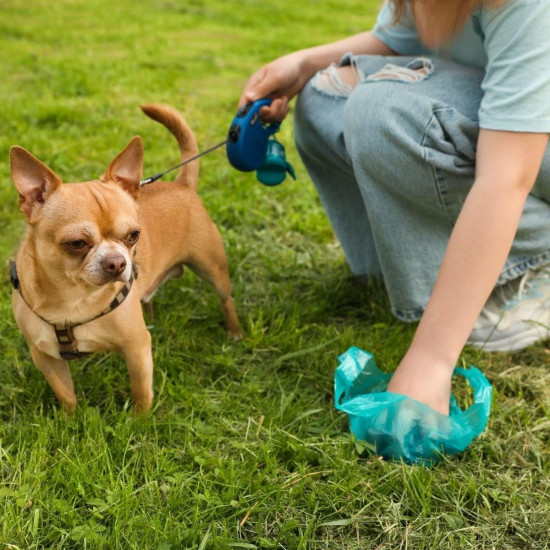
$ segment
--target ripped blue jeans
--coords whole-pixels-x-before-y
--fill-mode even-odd
[[[420,319],[430,295],[453,227],[467,195],[474,182],[476,145],[479,129],[477,116],[482,96],[481,83],[484,71],[437,58],[430,59],[405,57],[355,56],[348,54],[341,59],[340,66],[351,65],[358,82],[354,88],[340,79],[335,67],[317,73],[301,91],[295,110],[295,133],[296,145],[344,252],[352,273],[360,276],[381,277],[385,283],[394,315],[405,322]],[[502,284],[550,261],[550,150],[549,146],[532,193],[528,197],[513,245],[497,284]]]

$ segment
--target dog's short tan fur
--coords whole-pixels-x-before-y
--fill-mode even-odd
[[[123,355],[129,371],[133,400],[138,410],[149,410],[153,399],[151,337],[146,327],[140,302],[149,303],[158,285],[167,278],[180,275],[184,264],[213,285],[220,299],[228,335],[235,338],[242,334],[231,296],[231,288],[222,238],[197,195],[198,160],[186,165],[179,170],[174,182],[157,182],[140,188],[144,150],[140,137],[135,137],[111,163],[101,179],[81,183],[63,184],[56,174],[25,150],[15,145],[10,152],[12,178],[20,196],[19,204],[28,224],[28,230],[16,255],[17,271],[25,302],[17,290],[13,292],[13,309],[16,320],[27,340],[33,360],[43,373],[62,406],[73,411],[77,402],[67,361],[61,359],[53,327],[38,316],[52,323],[79,323],[95,317],[110,303],[131,276],[133,265],[137,266],[138,275],[126,300],[107,315],[73,328],[80,352],[111,350]],[[141,108],[147,115],[165,125],[177,138],[183,159],[196,155],[197,147],[193,133],[179,113],[168,106],[150,105]]]

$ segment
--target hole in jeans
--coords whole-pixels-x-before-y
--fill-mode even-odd
[[[420,82],[433,72],[433,62],[427,58],[417,58],[405,66],[401,66],[393,64],[386,64],[378,71],[370,75],[366,79],[367,81],[390,80],[394,80],[404,82]]]
[[[362,72],[352,60],[352,64],[340,67],[334,64],[319,72],[315,76],[313,82],[314,87],[321,91],[331,94],[345,97],[349,96],[359,81],[365,77]]]

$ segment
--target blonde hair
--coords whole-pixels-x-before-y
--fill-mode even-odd
[[[427,46],[443,45],[449,43],[453,36],[462,29],[468,18],[474,10],[486,5],[498,6],[507,0],[389,0],[394,6],[394,24],[405,16],[409,3],[416,19],[420,10],[424,25],[419,30],[422,40]]]

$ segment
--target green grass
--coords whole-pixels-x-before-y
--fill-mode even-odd
[[[231,170],[221,150],[203,158],[199,191],[224,236],[231,268],[235,299],[247,334],[240,343],[226,341],[215,294],[191,274],[168,284],[158,293],[153,331],[156,395],[153,414],[141,419],[130,415],[129,382],[124,363],[115,355],[98,355],[71,365],[80,407],[70,419],[60,413],[49,387],[31,362],[24,340],[12,320],[7,264],[25,227],[9,177],[8,150],[13,143],[26,147],[70,182],[96,177],[136,133],[144,136],[147,176],[173,164],[179,155],[175,143],[165,130],[142,115],[137,105],[150,101],[171,103],[185,114],[203,149],[224,139],[245,79],[261,64],[290,50],[332,40],[372,26],[377,2],[318,0],[310,3],[206,0],[171,2],[85,0],[4,0],[0,17],[0,173],[0,252],[4,268],[0,295],[0,549],[264,549],[540,549],[549,547],[550,489],[550,380],[547,349],[542,345],[518,354],[504,355],[465,351],[460,363],[479,366],[495,385],[494,407],[488,430],[463,454],[430,469],[385,462],[364,454],[348,433],[347,418],[334,410],[332,388],[337,356],[353,344],[372,351],[383,369],[393,370],[406,349],[415,328],[391,317],[384,291],[378,286],[359,286],[350,279],[343,257],[293,146],[291,122],[284,123],[280,136],[299,178],[272,189],[262,187],[252,176]]]

